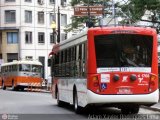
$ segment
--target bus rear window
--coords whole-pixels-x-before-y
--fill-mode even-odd
[[[110,35],[101,35],[95,36],[95,51],[96,55],[97,67],[139,67],[150,67],[152,62],[152,55],[153,37],[151,36],[144,35],[126,34],[114,34]]]

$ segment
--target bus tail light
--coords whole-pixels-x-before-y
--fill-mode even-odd
[[[151,75],[150,77],[149,86],[149,92],[152,92],[154,89],[156,82],[155,84],[156,78],[156,76],[155,75]]]
[[[99,83],[98,76],[94,76],[92,77],[93,85],[94,87],[98,87],[99,85]]]
[[[148,83],[152,86],[156,85],[155,84],[156,76],[155,75],[151,75],[150,78],[150,83]]]

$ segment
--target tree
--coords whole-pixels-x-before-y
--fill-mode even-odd
[[[154,24],[156,24],[156,26],[159,26],[160,24],[159,20],[158,22],[158,17],[160,13],[160,0],[116,0],[115,4],[116,12],[116,17],[118,17],[127,18],[127,22],[126,19],[121,22],[127,24],[132,23],[130,24],[135,23],[138,21],[146,21],[150,22]],[[111,4],[112,0],[72,0],[71,3],[72,6],[78,5],[79,4],[84,5],[88,5],[88,1],[89,3],[89,5],[94,5],[99,4],[104,5],[105,8],[108,8],[109,4]],[[85,23],[88,19],[88,17],[79,17],[73,16],[72,19],[72,23],[69,25],[68,25],[66,30],[69,31],[74,30],[72,29],[77,28],[82,25],[81,24],[81,23]],[[141,17],[145,15],[146,11],[150,11],[151,15],[150,14],[150,19],[145,20]],[[122,11],[120,13],[118,10],[118,9]],[[107,13],[103,12],[106,14],[110,14],[111,13]],[[94,20],[95,19],[97,17],[93,17]]]
[[[152,13],[151,18],[151,22],[155,22],[157,19],[157,14],[160,13],[160,0],[128,0],[129,1],[125,2],[126,3],[118,6],[121,7],[122,11],[126,13],[127,15],[131,17],[132,21],[136,22],[137,21],[141,20],[142,16],[144,16],[144,15],[146,11],[150,11]],[[122,0],[122,1],[126,1],[127,0]]]

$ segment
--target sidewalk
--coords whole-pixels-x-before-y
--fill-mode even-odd
[[[50,93],[52,92],[45,89],[42,89],[41,92],[46,93]]]

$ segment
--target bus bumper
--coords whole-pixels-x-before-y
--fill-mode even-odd
[[[26,86],[26,87],[30,85],[29,83],[19,83],[16,85],[21,86]]]
[[[100,95],[93,92],[89,90],[87,91],[88,93],[88,102],[86,103],[91,104],[106,104],[121,103],[130,103],[142,105],[153,104],[157,103],[159,99],[159,91],[158,89],[152,93],[148,94],[131,95]]]

